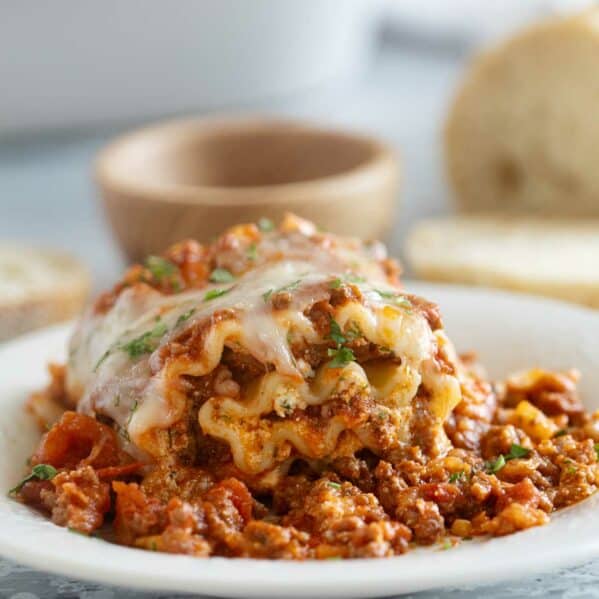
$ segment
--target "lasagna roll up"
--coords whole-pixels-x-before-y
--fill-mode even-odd
[[[319,232],[312,224],[290,215],[276,231],[269,222],[232,228],[208,247],[189,241],[174,246],[162,257],[150,257],[144,266],[132,267],[123,281],[97,301],[80,322],[70,347],[65,381],[69,399],[78,409],[116,427],[125,451],[148,463],[200,466],[218,477],[236,476],[255,489],[270,489],[296,462],[317,471],[336,459],[367,451],[386,459],[416,445],[429,456],[441,455],[449,447],[442,425],[461,397],[458,363],[434,305],[401,291],[396,263],[386,258],[384,247]]]

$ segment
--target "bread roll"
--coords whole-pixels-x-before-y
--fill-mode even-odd
[[[32,329],[71,318],[81,310],[89,290],[89,277],[87,271],[73,258],[67,255],[51,251],[1,243],[0,248],[0,342]]]
[[[599,224],[558,220],[549,221],[514,218],[463,216],[459,217],[422,221],[412,232],[408,239],[406,250],[409,263],[417,276],[429,280],[496,287],[539,294],[599,308]]]
[[[458,207],[468,211],[512,211],[561,216],[599,215],[599,7],[573,17],[553,19],[527,29],[477,59],[468,71],[449,114],[446,126],[446,167]]]

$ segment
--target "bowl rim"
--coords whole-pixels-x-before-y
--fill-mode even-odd
[[[241,205],[263,204],[270,196],[301,191],[302,196],[312,194],[313,201],[325,194],[328,202],[336,196],[340,198],[362,193],[380,181],[381,175],[390,174],[397,179],[400,174],[400,154],[387,143],[371,135],[301,119],[263,115],[224,115],[181,118],[158,122],[131,131],[115,138],[99,151],[94,161],[94,179],[104,193],[112,193],[160,203],[190,205],[212,204]],[[313,132],[318,135],[337,137],[340,142],[361,144],[371,150],[370,156],[355,166],[344,171],[312,179],[267,185],[232,186],[212,185],[197,185],[170,183],[148,183],[115,173],[114,164],[123,149],[139,140],[188,129],[197,132],[208,132],[220,129],[234,131],[249,131],[259,128],[265,130],[266,128]]]

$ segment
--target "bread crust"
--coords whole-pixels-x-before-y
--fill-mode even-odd
[[[0,264],[9,254],[12,266],[16,259],[23,272],[32,267],[43,269],[46,276],[54,279],[49,284],[47,279],[37,284],[28,282],[27,289],[18,294],[9,296],[0,290],[0,343],[30,330],[71,319],[82,310],[90,290],[90,278],[86,269],[75,259],[68,255],[53,251],[19,247],[8,247],[3,245],[0,249]],[[2,273],[3,276],[9,278],[10,274]],[[20,285],[15,281],[15,286]]]
[[[445,160],[446,172],[458,208],[464,211],[503,211],[566,216],[599,215],[599,172],[596,166],[596,156],[599,149],[599,120],[596,116],[596,108],[599,104],[599,7],[568,18],[555,18],[530,27],[477,57],[467,71],[449,112],[445,128]]]

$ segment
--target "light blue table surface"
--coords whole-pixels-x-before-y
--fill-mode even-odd
[[[383,137],[400,151],[403,167],[402,191],[393,233],[387,241],[392,254],[401,256],[402,241],[411,224],[422,217],[450,212],[450,202],[443,178],[439,138],[444,114],[462,63],[457,55],[442,58],[433,52],[418,53],[396,49],[386,51],[377,56],[368,72],[351,84],[307,92],[298,98],[278,100],[255,107],[259,111],[314,119],[367,131]],[[120,274],[123,263],[98,206],[91,176],[91,162],[96,152],[112,135],[128,127],[112,127],[101,130],[31,134],[21,138],[0,137],[0,239],[26,240],[68,249],[88,264],[93,273],[96,290],[106,287]],[[415,595],[422,599],[444,599],[484,597],[491,599],[510,599],[518,597],[540,597],[570,599],[599,598],[599,564],[598,560],[585,565],[519,581],[478,588],[449,589]],[[0,597],[15,599],[99,599],[173,596],[166,594],[146,594],[49,575],[0,560]]]

